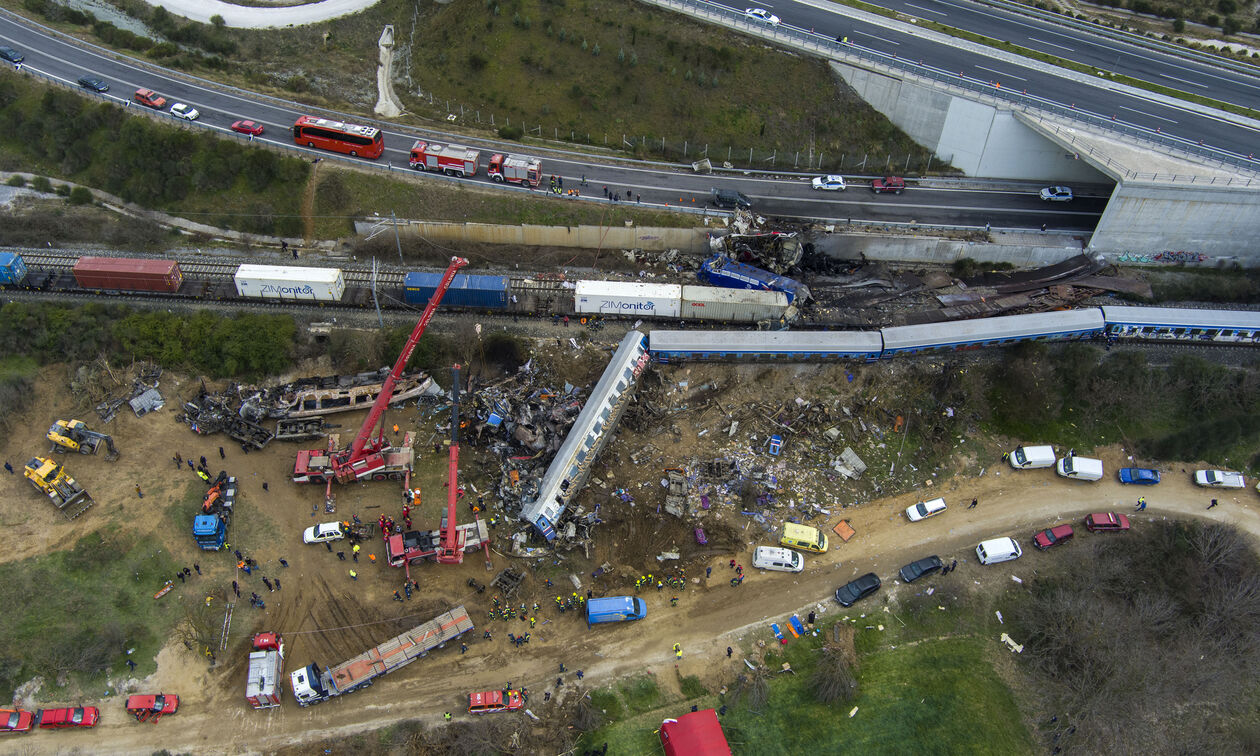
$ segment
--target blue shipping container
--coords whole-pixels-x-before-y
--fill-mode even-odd
[[[509,279],[505,277],[457,274],[440,303],[444,306],[486,309],[506,309],[509,298]],[[404,299],[406,303],[419,306],[427,305],[444,274],[411,272],[404,277]]]
[[[0,285],[18,285],[24,280],[27,270],[24,260],[17,253],[0,253]]]

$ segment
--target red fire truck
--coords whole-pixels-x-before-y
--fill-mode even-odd
[[[501,183],[505,182],[537,187],[541,180],[541,162],[538,158],[517,156],[502,154],[493,154],[489,160],[487,171],[488,175],[495,181]]]
[[[479,152],[467,146],[441,143],[423,140],[417,140],[411,148],[409,163],[413,169],[446,173],[446,175],[466,177],[476,175],[479,165]]]

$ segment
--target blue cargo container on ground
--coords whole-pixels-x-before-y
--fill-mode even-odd
[[[454,278],[442,301],[443,306],[485,309],[506,309],[509,299],[509,279],[505,277],[493,276],[457,274]],[[404,277],[404,301],[409,304],[423,306],[428,303],[444,274],[411,272]]]
[[[729,288],[778,291],[785,293],[788,297],[789,304],[796,303],[797,298],[804,302],[811,296],[808,287],[795,280],[752,266],[736,262],[720,256],[715,256],[703,262],[697,274],[698,280],[709,285]]]
[[[27,271],[24,261],[21,256],[15,253],[0,253],[0,285],[19,285],[25,278]]]

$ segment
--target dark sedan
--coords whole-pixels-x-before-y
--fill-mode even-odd
[[[11,63],[16,64],[20,63],[24,61],[24,54],[14,48],[6,46],[0,46],[0,58]]]
[[[881,582],[878,576],[873,573],[866,573],[836,590],[835,598],[843,606],[848,607],[855,603],[859,600],[876,592],[881,587]]]
[[[941,571],[944,566],[942,561],[937,555],[933,555],[903,566],[899,571],[902,580],[907,583],[911,583],[923,576]]]
[[[76,79],[79,86],[92,91],[103,93],[109,90],[108,84],[98,77],[85,75]]]

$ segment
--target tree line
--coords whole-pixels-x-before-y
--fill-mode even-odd
[[[167,210],[248,207],[248,213],[223,213],[206,221],[216,225],[254,233],[293,235],[301,234],[300,195],[311,165],[304,161],[213,136],[207,131],[175,128],[130,113],[116,105],[86,98],[76,93],[52,88],[8,73],[0,78],[0,116],[8,126],[1,137],[10,165],[38,166],[84,185],[93,186],[142,206]]]
[[[226,377],[256,378],[281,372],[292,365],[296,346],[297,326],[290,316],[248,313],[240,313],[229,316],[204,310],[189,314],[158,311],[137,311],[125,306],[92,304],[75,307],[46,303],[10,302],[0,307],[0,353],[28,356],[40,363],[86,361],[104,354],[112,358],[152,360],[166,368],[185,369],[217,378]]]

